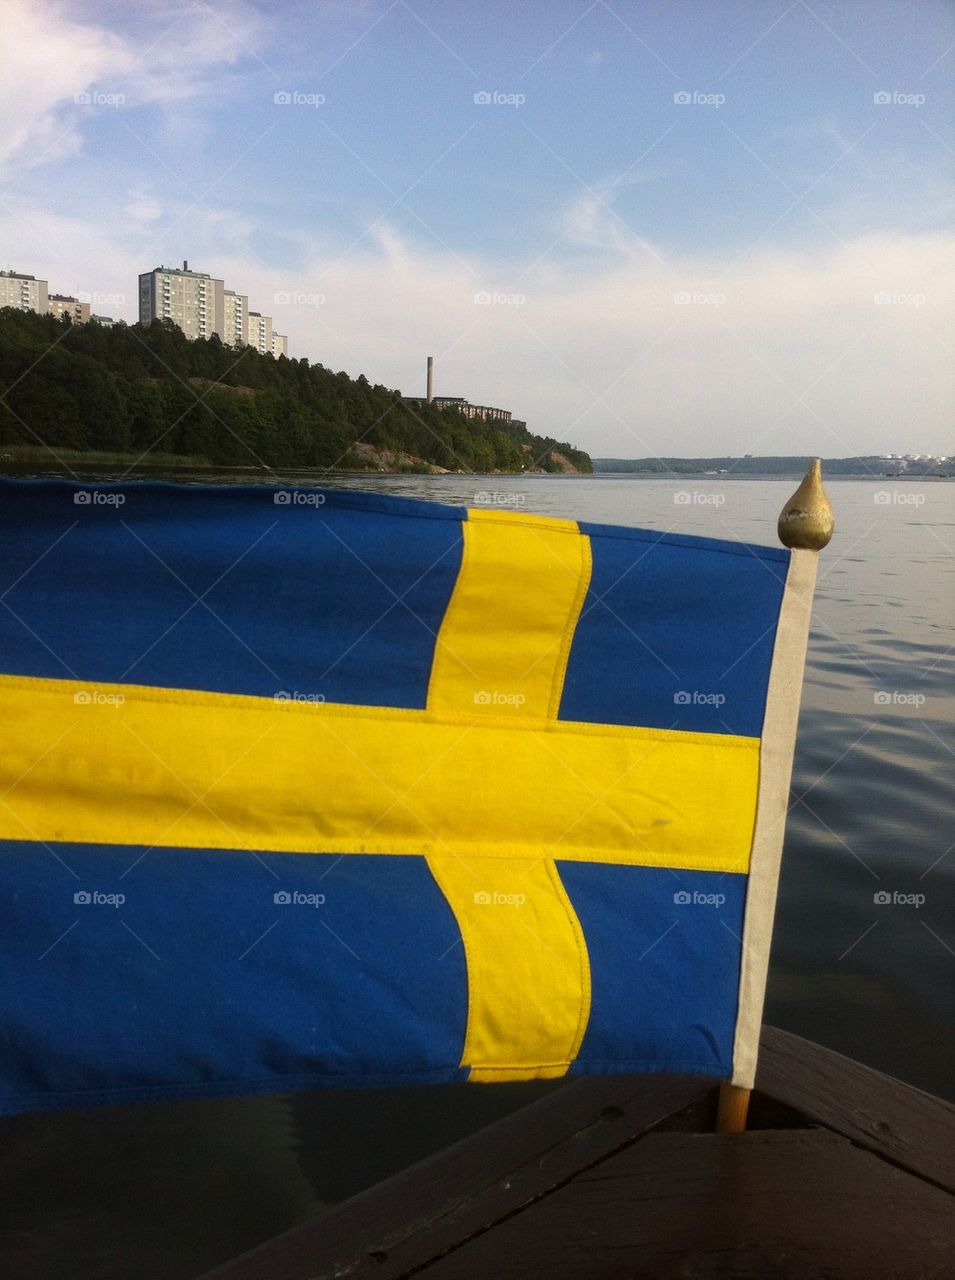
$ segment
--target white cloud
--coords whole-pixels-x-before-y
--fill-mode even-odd
[[[123,206],[123,213],[131,222],[139,226],[147,227],[163,217],[163,205],[156,197],[146,191],[140,191],[133,194],[132,198]]]
[[[76,127],[79,111],[73,99],[111,75],[128,73],[134,64],[134,55],[117,35],[107,30],[67,21],[57,9],[34,0],[7,0],[4,15],[8,34],[0,49],[0,109],[6,122],[1,153],[4,159],[21,154],[28,165],[63,157],[80,146]]]
[[[0,145],[0,161],[9,162],[12,180],[20,171],[68,157],[82,150],[82,129],[96,111],[111,108],[110,99],[119,96],[124,109],[150,104],[174,104],[221,91],[218,75],[245,59],[256,60],[255,48],[262,43],[260,19],[242,6],[185,5],[125,11],[126,22],[138,22],[137,32],[123,37],[105,26],[70,20],[63,5],[46,0],[5,0],[6,39],[0,46],[0,112],[7,124]]]

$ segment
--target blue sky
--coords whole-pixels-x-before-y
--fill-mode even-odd
[[[509,407],[535,430],[568,438],[597,454],[952,451],[951,313],[952,7],[937,3],[697,0],[677,3],[461,2],[90,4],[13,0],[2,91],[10,121],[0,209],[5,265],[47,277],[55,291],[94,294],[97,310],[135,319],[135,274],[183,258],[243,291],[289,335],[290,352],[413,392],[421,388],[425,354],[435,354],[439,390]]]

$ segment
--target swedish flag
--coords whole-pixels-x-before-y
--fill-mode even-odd
[[[0,481],[0,1107],[9,1112],[92,1102],[279,1091],[330,1084],[510,1080],[605,1072],[690,1071],[752,1084],[815,560],[813,554],[486,509],[465,509],[337,490]]]

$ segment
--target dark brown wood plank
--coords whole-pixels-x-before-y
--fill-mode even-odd
[[[948,1190],[955,1191],[955,1107],[819,1045],[778,1029],[763,1027],[756,1085],[758,1090],[804,1114],[815,1122],[845,1135],[875,1153]]]
[[[878,1280],[882,1277],[947,1277],[955,1274],[955,1199],[825,1129],[751,1132],[743,1135],[652,1133],[454,1251],[414,1271],[423,1280],[607,1280],[611,1278],[725,1276],[760,1277],[832,1277],[841,1280]]]
[[[697,1077],[617,1077],[579,1079],[456,1145],[212,1272],[202,1280],[317,1280],[321,1277],[386,1280],[402,1275],[423,1258],[433,1258],[552,1191],[584,1169],[631,1142],[648,1129],[698,1102],[708,1114],[714,1082]]]
[[[313,1280],[326,1276],[387,1279],[418,1272],[525,1211],[613,1153],[639,1142],[649,1129],[702,1130],[713,1108],[712,1082],[658,1077],[615,1077],[576,1081],[471,1138],[209,1274],[208,1280]],[[799,1037],[765,1028],[758,1085],[766,1092],[753,1097],[753,1125],[805,1127],[807,1120],[843,1134],[876,1155],[942,1187],[952,1187],[953,1107]],[[751,1134],[734,1140],[753,1145]]]

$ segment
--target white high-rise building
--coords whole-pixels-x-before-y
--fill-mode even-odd
[[[224,289],[224,319],[223,340],[228,346],[237,347],[248,345],[248,296],[239,294],[235,290]]]
[[[48,301],[48,311],[58,318],[68,313],[73,323],[84,323],[90,320],[91,312],[91,307],[89,303],[83,302],[72,296],[65,295],[51,294]]]
[[[0,307],[14,307],[24,311],[32,311],[44,315],[48,309],[48,281],[36,279],[33,275],[22,274],[12,271],[0,271]]]
[[[206,338],[216,333],[223,340],[225,324],[224,282],[205,273],[189,271],[188,262],[184,260],[182,268],[167,268],[162,266],[139,276],[139,308],[140,322],[146,324],[155,319],[171,319],[189,339]]]
[[[239,348],[249,344],[262,354],[287,355],[287,336],[273,333],[271,317],[249,310],[249,297],[234,290],[225,288],[224,281],[203,273],[188,270],[188,262],[184,261],[181,268],[158,267],[139,276],[139,319],[145,325],[156,319],[171,319],[189,339],[211,336],[215,332],[228,347]]]
[[[262,354],[272,354],[272,321],[271,317],[255,312],[249,312],[248,319],[248,344],[254,348]]]

